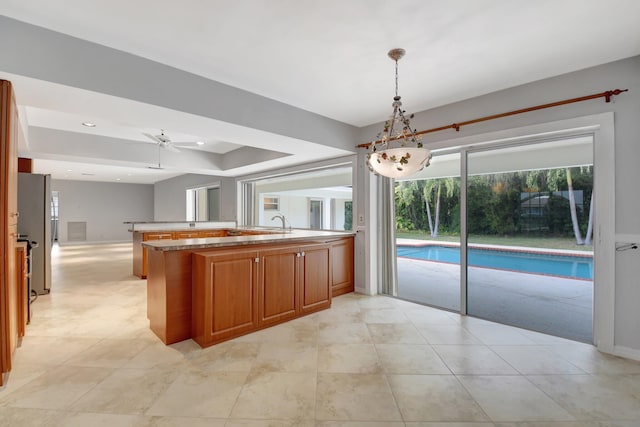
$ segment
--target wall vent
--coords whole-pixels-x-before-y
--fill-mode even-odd
[[[86,241],[86,222],[67,222],[67,240],[70,242],[77,242]]]

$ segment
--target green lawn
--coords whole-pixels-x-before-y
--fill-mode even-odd
[[[516,246],[555,249],[593,251],[593,246],[576,245],[575,239],[571,238],[549,237],[508,236],[475,236],[471,235],[469,238],[469,243],[490,244],[495,245]],[[458,235],[444,236],[439,236],[436,238],[431,238],[427,232],[416,231],[404,232],[396,231],[396,238],[427,240],[446,242],[459,242],[460,238]]]

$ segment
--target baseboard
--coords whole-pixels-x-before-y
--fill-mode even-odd
[[[633,360],[640,361],[640,349],[632,349],[627,347],[619,346],[613,345],[615,346],[607,346],[597,347],[599,351],[609,354]]]
[[[626,347],[618,346],[614,346],[614,351],[613,353],[614,355],[638,361],[640,361],[640,350],[638,349],[634,349]]]

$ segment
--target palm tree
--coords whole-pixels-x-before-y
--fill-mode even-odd
[[[440,179],[436,179],[426,180],[423,190],[423,196],[427,213],[429,229],[430,229],[430,237],[438,237],[440,218],[440,210],[442,191],[444,186],[445,196],[448,197],[452,197],[458,185],[458,181],[452,178],[442,178]],[[435,208],[435,223],[432,219],[430,204],[432,200],[432,196],[434,192],[436,193]]]
[[[576,245],[584,245],[584,241],[582,238],[581,233],[579,227],[576,209],[575,197],[573,189],[572,177],[570,168],[566,168],[566,176],[568,188],[569,201],[570,205],[570,210],[573,229],[576,240]]]

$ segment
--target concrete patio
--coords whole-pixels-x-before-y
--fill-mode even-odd
[[[589,281],[474,267],[470,267],[468,274],[468,315],[587,343],[592,343],[593,282]],[[458,312],[460,305],[460,265],[404,258],[398,258],[398,297],[404,299],[452,310]]]

